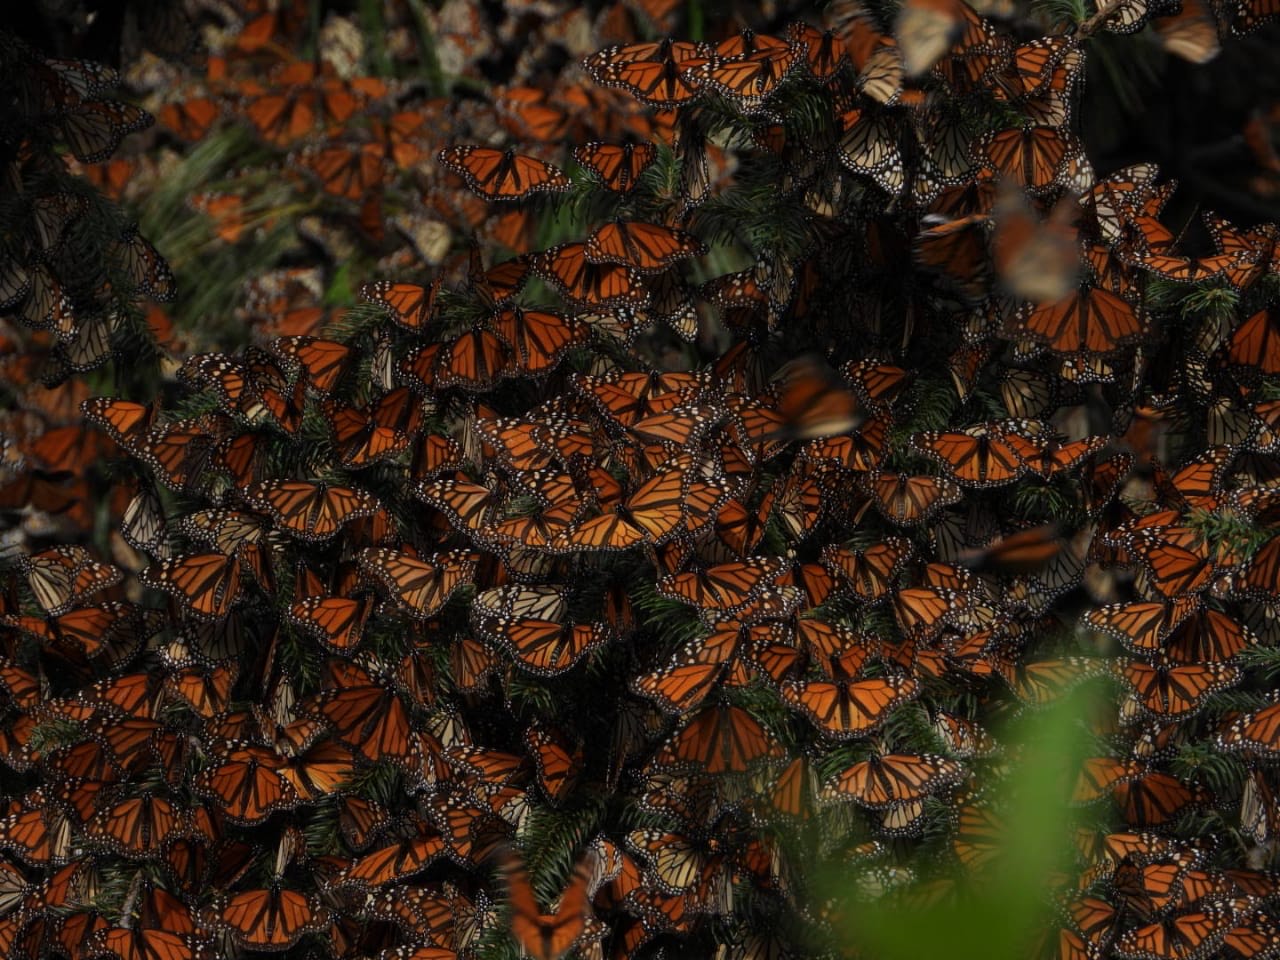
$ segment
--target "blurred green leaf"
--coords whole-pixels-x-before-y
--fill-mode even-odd
[[[836,903],[837,931],[849,954],[881,960],[912,960],[945,956],[950,960],[1020,960],[1033,956],[1051,907],[1049,878],[1067,866],[1072,854],[1070,823],[1075,812],[1067,805],[1073,774],[1088,749],[1088,739],[1079,721],[1089,708],[1087,692],[1079,692],[1047,710],[1026,713],[1011,725],[1004,738],[1016,759],[993,791],[984,793],[983,800],[992,804],[1004,825],[1002,846],[978,881],[956,872],[955,896],[930,904],[927,885],[896,891],[883,901],[870,904],[851,902],[849,877],[843,872],[827,871],[819,882]],[[938,878],[930,877],[925,883],[933,885]]]

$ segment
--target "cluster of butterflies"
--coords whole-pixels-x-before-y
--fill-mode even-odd
[[[218,249],[232,270],[248,276],[239,317],[261,336],[315,333],[333,312],[320,306],[326,279],[297,264],[301,250],[321,249],[329,270],[354,259],[382,273],[413,271],[424,261],[437,266],[461,238],[475,238],[521,252],[531,249],[539,218],[526,209],[493,210],[434,162],[443,132],[462,139],[515,138],[569,155],[563,144],[627,136],[653,150],[650,140],[670,140],[670,127],[623,93],[584,86],[573,70],[561,76],[555,91],[538,85],[550,70],[543,58],[584,56],[597,36],[631,40],[670,18],[672,3],[614,5],[596,13],[561,2],[504,6],[505,22],[476,2],[457,3],[439,14],[389,2],[381,14],[392,37],[415,33],[418,14],[435,41],[430,56],[403,40],[395,51],[400,73],[421,73],[429,59],[447,66],[452,77],[475,88],[474,95],[453,99],[413,82],[361,74],[352,63],[342,29],[315,38],[315,56],[299,53],[312,45],[308,5],[246,2],[203,11],[207,56],[170,64],[168,71],[137,70],[128,79],[156,115],[156,140],[131,154],[82,166],[84,174],[111,198],[140,202],[190,151],[245,131],[253,140],[248,163],[243,149],[231,151],[211,174],[209,156],[201,157],[203,186],[185,200],[204,227],[199,256]],[[293,267],[275,265],[281,243],[291,244]],[[482,154],[464,164],[481,170],[491,160]],[[606,149],[599,163],[616,164]],[[183,331],[201,344],[200,330]],[[243,264],[256,258],[257,269],[246,271]]]
[[[337,324],[300,273],[255,291],[253,345],[175,356],[168,400],[94,395],[72,380],[31,417],[8,415],[0,509],[24,516],[0,577],[0,952],[16,958],[179,960],[269,952],[405,960],[497,956],[514,943],[536,959],[705,953],[734,959],[836,954],[845,900],[958,896],[999,865],[1006,805],[999,783],[1018,746],[1000,741],[1001,722],[1093,681],[1112,695],[1085,723],[1094,748],[1065,789],[1081,813],[1072,872],[1052,880],[1058,921],[1036,949],[1059,960],[1197,960],[1277,956],[1280,716],[1271,678],[1280,632],[1279,228],[1206,217],[1201,253],[1163,218],[1174,188],[1149,164],[1096,176],[1072,127],[1089,38],[1193,13],[1119,0],[1080,28],[1026,42],[959,1],[907,5],[894,25],[847,6],[824,29],[803,23],[708,43],[619,40],[582,60],[595,87],[507,88],[484,108],[435,103],[397,112],[392,84],[280,56],[299,5],[247,16],[197,93],[156,112],[166,130],[197,142],[233,112],[377,240],[393,168],[422,177],[440,224],[478,232],[517,254],[499,262],[447,242],[428,278],[390,255]],[[137,109],[90,107],[110,78],[85,61],[39,61],[30,111],[83,164],[129,131],[119,118],[85,133],[70,120]],[[76,215],[34,202],[39,249],[8,276],[29,276],[75,250]],[[1250,30],[1273,12],[1251,0],[1200,12],[1225,28]],[[536,245],[564,193],[591,222]],[[246,197],[200,200],[233,246]],[[821,891],[807,874],[817,860],[841,866],[854,893]],[[154,250],[131,275],[140,293],[167,293]],[[25,289],[0,305],[30,326]],[[104,520],[112,526],[109,555],[89,545]],[[88,473],[113,490],[92,511]],[[266,59],[281,61],[267,82],[249,76]]]
[[[125,337],[129,311],[142,296],[166,301],[174,295],[174,277],[152,244],[95,194],[63,189],[69,163],[98,163],[110,158],[126,135],[150,126],[152,117],[139,107],[109,97],[122,80],[114,70],[88,61],[47,57],[12,37],[0,38],[0,53],[8,66],[2,85],[6,109],[5,194],[15,206],[0,257],[0,335],[4,336],[0,364],[6,384],[25,385],[37,380],[55,384],[102,366],[112,357],[113,343]]]

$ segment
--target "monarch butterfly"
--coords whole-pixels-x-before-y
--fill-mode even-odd
[[[426,562],[399,551],[381,548],[366,548],[356,556],[361,571],[381,584],[401,608],[417,619],[429,619],[444,605],[455,590],[472,580],[477,560],[476,555],[460,550],[434,555]]]
[[[1198,788],[1193,790],[1168,773],[1148,771],[1132,781],[1119,783],[1114,790],[1114,797],[1126,821],[1136,827],[1158,827],[1173,821],[1188,808],[1201,805],[1208,797]]]
[[[1256,843],[1263,844],[1280,832],[1280,806],[1274,789],[1266,772],[1260,768],[1249,771],[1243,786],[1240,805],[1240,823],[1242,832]]]
[[[687,105],[702,94],[702,80],[696,68],[706,63],[709,51],[704,45],[667,39],[662,41],[609,46],[587,57],[582,65],[595,81],[605,86],[625,89],[643,103],[662,109],[674,109]]]
[[[1217,249],[1226,254],[1236,254],[1240,264],[1228,274],[1229,283],[1241,290],[1245,290],[1252,286],[1269,270],[1275,269],[1277,255],[1276,246],[1280,236],[1273,227],[1264,224],[1252,229],[1238,229],[1221,217],[1206,212],[1205,221]]]
[[[485,445],[505,463],[515,470],[528,474],[554,470],[555,460],[566,460],[579,456],[590,456],[594,448],[591,437],[585,432],[586,422],[567,419],[553,424],[534,419],[486,418],[474,421],[474,430]],[[551,502],[564,496],[543,496],[539,490],[533,489],[533,493],[542,501]],[[536,488],[541,484],[529,484]]]
[[[469,793],[460,790],[451,793],[443,792],[437,793],[427,803],[427,812],[435,826],[444,834],[446,847],[454,858],[474,862],[482,860],[511,835],[510,825],[490,811],[486,800],[472,797]]]
[[[204,192],[190,195],[187,202],[190,208],[209,218],[215,235],[225,243],[235,245],[245,236],[247,229],[247,216],[244,198],[237,194],[227,194],[211,192]]]
[[[654,670],[635,677],[630,684],[632,691],[653,701],[666,713],[683,714],[697,706],[713,689],[723,675],[739,646],[741,625],[732,620],[706,637],[689,642],[667,663]]]
[[[915,434],[911,442],[914,447],[940,464],[957,483],[978,488],[995,487],[1015,481],[1023,472],[1023,463],[1017,452],[1005,438],[1008,431],[998,426],[982,425],[959,432]]]
[[[799,51],[799,61],[812,78],[822,82],[830,79],[849,63],[848,49],[834,30],[821,31],[806,23],[796,22],[789,26],[787,34],[790,44]]]
[[[283,373],[267,354],[253,346],[246,350],[243,360],[234,359],[220,353],[196,354],[186,359],[179,371],[180,378],[191,384],[206,384],[216,392],[224,409],[229,413],[240,413],[251,419],[266,411],[286,432],[293,433],[301,426],[302,398],[301,383],[291,390]]]
[[[421,425],[422,405],[406,386],[384,394],[368,406],[360,408],[345,407],[326,399],[323,404],[330,432],[342,465],[349,468],[360,468],[394,456],[405,450]]]
[[[756,558],[745,561],[718,565],[699,571],[671,575],[658,581],[657,588],[659,594],[678,600],[702,610],[713,610],[720,616],[731,617],[745,609],[762,592],[777,582],[786,571],[785,562],[772,558]]]
[[[715,515],[726,494],[723,486],[696,479],[690,465],[682,464],[657,475],[637,488],[626,500],[615,508],[619,518],[636,531],[641,539],[656,544],[665,542],[684,528],[691,531],[700,527]],[[566,534],[557,542],[556,546],[575,547],[608,542],[601,537],[609,532],[610,522],[602,523],[592,520]],[[624,535],[624,540],[631,540],[632,536]]]
[[[181,531],[191,539],[225,554],[237,557],[251,571],[262,587],[270,593],[274,593],[275,583],[270,564],[269,542],[265,530],[256,517],[247,514],[215,508],[194,513],[185,518],[180,525]]]
[[[965,26],[964,14],[967,8],[958,0],[913,0],[903,5],[894,21],[893,33],[901,53],[903,69],[907,76],[916,77],[930,70],[961,39]]]
[[[399,696],[387,685],[356,664],[338,660],[329,662],[325,688],[315,696],[311,711],[329,724],[335,741],[351,748],[371,760],[383,758],[403,764],[416,755],[417,743],[412,735],[407,711]],[[342,775],[349,762],[343,762],[335,772]],[[338,756],[329,760],[349,761],[350,757]],[[298,787],[301,781],[291,777]]]
[[[320,394],[328,394],[333,390],[348,369],[352,348],[339,342],[310,336],[283,336],[268,343],[268,350],[277,356],[300,365],[307,383]]]
[[[284,773],[287,761],[266,747],[244,744],[214,759],[193,779],[192,786],[196,792],[217,802],[226,816],[237,823],[250,824],[261,822],[277,810],[295,807],[302,802],[302,798]]]
[[[570,669],[588,653],[598,648],[609,638],[609,632],[603,624],[567,624],[552,620],[502,615],[480,617],[474,624],[477,632],[510,650],[522,666],[538,676],[556,676]]]
[[[895,195],[903,190],[906,175],[899,140],[901,133],[895,119],[886,113],[859,107],[842,112],[837,119],[842,132],[838,147],[838,160],[854,173],[871,177],[886,192]]]
[[[62,616],[91,595],[118,583],[122,577],[122,570],[112,565],[96,561],[85,548],[72,544],[22,556],[21,566],[36,601],[48,616]]]
[[[619,193],[628,193],[632,191],[639,179],[658,157],[657,147],[650,143],[613,145],[599,141],[593,141],[574,148],[573,157],[580,165],[596,174],[607,189]]]
[[[978,162],[992,166],[1017,186],[1037,195],[1052,190],[1062,177],[1066,159],[1078,152],[1078,148],[1067,134],[1051,126],[1030,126],[1008,129],[987,135],[976,145],[974,157]]]
[[[1098,663],[1088,658],[1063,658],[1017,663],[1008,657],[1004,651],[996,651],[990,658],[992,669],[1001,676],[1019,698],[1032,705],[1041,706],[1053,702],[1072,687],[1098,672]]]
[[[531,86],[506,87],[499,93],[496,104],[498,112],[507,127],[518,137],[544,143],[556,141],[564,135],[569,119],[569,113],[561,107],[549,102],[547,92]]]
[[[963,774],[963,768],[958,762],[936,755],[876,754],[867,760],[856,763],[829,779],[819,795],[826,800],[850,797],[863,806],[873,809],[881,809],[916,800],[958,781]]]
[[[538,192],[553,192],[567,190],[572,182],[558,167],[532,157],[518,154],[512,149],[505,151],[471,145],[446,148],[438,154],[439,162],[462,177],[471,191],[488,200],[519,200]]]
[[[992,260],[1005,289],[1016,297],[1039,301],[1056,300],[1068,294],[1079,283],[1080,263],[1078,230],[1074,225],[1079,216],[1079,207],[1069,199],[1060,200],[1053,208],[1047,219],[1041,220],[1021,194],[1011,187],[1002,188],[993,212],[994,220],[991,241]]]
[[[74,609],[60,616],[45,618],[0,614],[0,624],[11,627],[64,655],[77,653],[86,658],[109,654],[118,659],[123,659],[136,643],[141,641],[150,626],[142,611],[131,603],[115,601]]]
[[[1099,436],[1086,437],[1080,440],[1063,443],[1057,440],[1032,439],[1017,433],[1007,433],[1004,440],[1016,450],[1025,467],[1034,474],[1045,480],[1050,480],[1060,474],[1072,471],[1088,458],[1101,450],[1108,443],[1107,438]]]
[[[89,938],[87,953],[100,956],[113,955],[123,960],[150,960],[157,957],[166,960],[194,960],[198,957],[197,940],[191,933],[178,934],[160,928],[137,925],[130,927],[114,927],[104,926],[95,930]]]
[[[1097,897],[1081,897],[1066,903],[1066,913],[1072,926],[1093,946],[1109,938],[1117,919],[1117,910],[1109,903]],[[1087,957],[1096,956],[1094,952],[1086,948],[1084,941],[1076,939],[1073,951],[1083,960]],[[1059,953],[1060,960],[1067,960],[1072,954],[1063,952],[1061,947]],[[1075,936],[1070,931],[1062,930],[1061,935]]]
[[[444,513],[450,524],[461,530],[477,531],[487,526],[494,518],[500,502],[498,494],[491,487],[460,480],[439,480],[420,483],[414,491],[418,498]]]
[[[85,100],[57,119],[69,150],[79,162],[87,164],[98,163],[109,159],[125,136],[151,126],[155,119],[145,111],[134,105],[112,100]]]
[[[1248,647],[1257,643],[1258,639],[1250,628],[1224,612],[1206,607],[1196,610],[1169,633],[1165,647],[1165,654],[1173,663],[1184,664],[1198,663],[1215,664],[1233,660]]]
[[[446,748],[444,758],[454,774],[473,789],[487,794],[506,787],[519,780],[522,773],[526,772],[527,766],[522,755],[467,745],[457,745]]]
[[[178,834],[183,822],[183,811],[168,800],[145,791],[140,797],[128,799],[102,809],[84,824],[85,833],[95,844],[104,844],[127,859],[154,859],[163,847]]]
[[[764,439],[773,439],[775,435],[785,438],[815,439],[834,434],[846,433],[860,426],[864,418],[859,399],[824,361],[815,355],[806,355],[786,363],[774,376],[778,397],[777,408],[780,424],[776,430],[764,434]]]
[[[408,836],[364,854],[338,873],[333,882],[334,887],[352,886],[367,890],[400,880],[424,870],[446,853],[445,843],[439,832],[424,822],[420,822]]]
[[[229,419],[216,415],[207,415],[199,418],[174,421],[154,426],[143,435],[129,443],[128,448],[157,472],[161,481],[175,489],[186,490],[195,483],[206,479],[209,472],[217,463],[224,439],[230,434],[233,424]]]
[[[41,195],[31,201],[31,220],[36,242],[44,255],[51,257],[59,253],[68,228],[82,216],[87,208],[87,202],[83,197],[65,192]]]
[[[1171,960],[1175,958],[1208,956],[1216,951],[1235,924],[1234,913],[1227,909],[1211,907],[1194,913],[1186,913],[1161,919],[1149,924],[1131,929],[1120,935],[1114,946],[1117,955],[1123,957],[1156,957],[1162,960]]]
[[[1244,715],[1232,721],[1218,737],[1217,742],[1221,749],[1234,750],[1263,754],[1280,753],[1280,705],[1272,705]]]
[[[382,97],[386,91],[385,83],[378,78],[356,77],[348,81],[316,76],[320,70],[313,64],[299,61],[287,65],[272,77],[273,88],[264,90],[255,83],[247,83],[242,111],[257,135],[275,147],[287,147],[310,134],[318,122],[343,124],[371,99]]]
[[[797,50],[794,44],[780,38],[756,34],[748,29],[737,36],[728,38],[717,45],[703,64],[687,67],[705,82],[747,109],[757,108],[770,96],[791,70],[797,59]]]
[[[390,174],[385,148],[380,144],[366,143],[357,145],[310,146],[300,151],[295,158],[296,164],[316,178],[323,192],[351,201],[361,201],[377,195]]]
[[[209,718],[224,711],[229,701],[233,686],[238,676],[238,666],[220,664],[210,669],[194,668],[178,671],[167,678],[164,689],[202,717]]]
[[[112,247],[112,252],[122,272],[131,280],[136,291],[159,302],[171,301],[176,295],[176,280],[168,264],[151,243],[139,234],[136,225],[125,230]]]
[[[520,256],[504,261],[486,269],[483,262],[478,245],[473,245],[470,253],[467,279],[470,289],[488,307],[494,310],[510,301],[522,288],[531,273],[527,256]]]
[[[199,141],[204,139],[221,114],[221,108],[217,100],[207,97],[190,97],[183,101],[167,102],[160,108],[157,118],[160,126],[164,127],[181,139],[188,141]]]
[[[512,307],[491,316],[488,321],[495,332],[514,352],[515,361],[523,371],[531,375],[539,375],[551,371],[571,348],[585,341],[589,334],[588,328],[574,318],[548,312],[527,311]]]
[[[1108,244],[1115,244],[1124,237],[1126,228],[1150,197],[1160,170],[1153,164],[1136,164],[1124,168],[1100,180],[1080,198],[1080,204],[1093,221],[1093,229],[1100,238]]]
[[[1202,258],[1175,256],[1167,252],[1155,252],[1149,249],[1138,249],[1128,257],[1134,265],[1156,274],[1165,279],[1178,282],[1195,283],[1223,275],[1234,276],[1234,268],[1250,265],[1253,261],[1235,253],[1220,254]],[[1140,228],[1150,219],[1139,217],[1137,222]]]
[[[1244,572],[1242,587],[1247,594],[1264,600],[1275,599],[1280,595],[1280,538],[1273,538],[1261,547],[1250,559]]]
[[[1146,335],[1146,327],[1134,308],[1121,298],[1103,289],[1082,287],[1060,300],[1045,304],[1031,305],[1020,310],[1008,327],[1010,333],[1045,344],[1052,352],[1063,354],[1074,354],[1083,351],[1094,354],[1114,353],[1120,347],[1140,341]]]
[[[908,526],[920,524],[944,507],[959,501],[962,496],[961,488],[951,480],[926,476],[916,476],[887,472],[876,472],[860,482],[880,512],[892,522]]]
[[[1237,328],[1230,338],[1227,356],[1231,363],[1241,366],[1253,368],[1268,376],[1280,373],[1280,314],[1267,309],[1252,314]]]
[[[258,950],[282,950],[291,946],[307,934],[321,930],[329,923],[328,913],[315,896],[284,888],[277,881],[270,888],[249,890],[215,900],[211,911],[215,925],[228,931],[232,939],[241,946]]]
[[[629,267],[616,264],[596,264],[587,259],[587,245],[582,243],[567,243],[527,256],[530,270],[550,283],[568,299],[576,304],[590,308],[614,306],[640,306],[648,302],[649,296],[638,272]]]
[[[865,736],[883,724],[895,707],[914,698],[918,691],[918,684],[909,677],[888,677],[857,681],[841,680],[832,682],[796,680],[784,682],[781,686],[782,699],[834,739],[843,739]]]
[[[1221,49],[1216,18],[1208,6],[1193,0],[1176,13],[1154,17],[1151,22],[1155,34],[1164,49],[1194,64],[1205,64],[1215,58]]]
[[[3,685],[6,696],[14,706],[24,710],[32,709],[41,701],[41,685],[35,676],[5,659],[0,661],[0,685]]]
[[[405,357],[400,368],[415,381],[428,389],[454,387],[471,390],[489,390],[497,381],[516,374],[516,358],[510,346],[493,331],[477,326],[451,341],[428,344]]]
[[[591,849],[578,864],[554,914],[543,914],[540,910],[520,858],[509,849],[501,854],[499,862],[512,912],[511,932],[523,951],[536,960],[557,960],[575,946],[583,936],[590,915],[589,884],[597,865],[596,856]]]
[[[584,757],[581,745],[575,750],[570,750],[561,737],[539,726],[531,726],[525,733],[525,743],[534,758],[539,784],[553,804],[562,803],[567,795],[573,788],[583,765]]]
[[[707,247],[691,233],[661,225],[641,222],[616,220],[597,228],[590,236],[585,246],[584,255],[589,262],[615,264],[630,267],[641,273],[660,273],[680,261],[706,253]]]
[[[1196,664],[1180,666],[1151,666],[1140,661],[1129,661],[1116,664],[1116,673],[1137,695],[1143,708],[1159,719],[1166,720],[1189,716],[1201,708],[1206,697],[1239,682],[1242,676],[1239,668],[1224,664]]]
[[[363,634],[363,629],[373,608],[372,597],[353,599],[343,597],[309,596],[293,603],[288,613],[289,621],[316,636],[327,645],[340,651],[351,650],[358,646]]]
[[[626,838],[627,844],[652,873],[653,881],[665,895],[699,894],[708,884],[719,882],[725,866],[725,858],[718,844],[656,829],[638,829],[630,832]]]
[[[673,769],[690,768],[712,774],[745,772],[760,761],[779,757],[783,750],[767,729],[744,709],[730,705],[721,704],[705,707],[667,742],[674,758]]]
[[[1149,579],[1150,586],[1164,598],[1173,598],[1198,591],[1207,586],[1215,571],[1215,565],[1209,554],[1209,545],[1196,530],[1184,526],[1169,526],[1153,531],[1143,531],[1142,535],[1127,544],[1133,562],[1138,562]]]
[[[920,231],[913,244],[913,256],[917,262],[940,275],[941,279],[965,298],[968,302],[981,303],[989,291],[991,271],[988,252],[988,235],[991,231],[992,217],[988,214],[972,214],[930,225]]]
[[[1087,612],[1083,618],[1085,623],[1117,639],[1128,647],[1143,652],[1161,651],[1170,634],[1199,607],[1201,601],[1196,597],[1184,597],[1166,601],[1142,601],[1106,605]]]
[[[567,533],[575,520],[582,514],[582,503],[569,501],[531,513],[492,523],[479,532],[479,538],[499,549],[508,550],[515,544],[534,550],[543,550],[553,543],[558,544],[562,536]]]
[[[641,418],[665,412],[677,407],[694,405],[701,397],[706,384],[698,375],[687,373],[617,373],[605,376],[576,376],[572,386],[606,418],[624,428],[632,428]]]
[[[767,521],[772,511],[773,494],[771,489],[763,497],[757,509],[750,509],[739,500],[726,499],[715,519],[715,536],[738,558],[744,558],[752,554],[764,535]]]
[[[1063,552],[1066,545],[1059,535],[1059,527],[1055,524],[1046,524],[1006,535],[983,547],[962,551],[958,556],[959,563],[969,569],[1012,574],[1027,574],[1042,570]]]
[[[32,113],[59,113],[79,105],[83,100],[91,98],[119,85],[121,81],[117,71],[103,64],[87,60],[55,58],[26,54],[23,58],[23,80],[20,89],[24,111]]]
[[[1280,16],[1280,10],[1270,0],[1238,0],[1233,9],[1229,11],[1228,20],[1233,34],[1242,35],[1253,31]]]
[[[942,711],[935,711],[933,725],[934,730],[952,753],[961,758],[989,756],[998,751],[997,743],[987,730],[975,721]]]
[[[201,618],[218,619],[226,616],[241,597],[240,562],[237,556],[218,552],[181,556],[165,560],[141,572],[138,577],[145,585],[167,592],[181,600],[189,611]]]
[[[781,485],[770,489],[777,492],[772,505],[772,514],[781,522],[784,534],[794,541],[804,540],[813,530],[822,516],[826,497],[825,480],[822,474],[800,461]]]
[[[1045,85],[1059,80],[1054,70],[1067,63],[1071,72],[1076,74],[1083,65],[1083,56],[1078,38],[1066,36],[1043,37],[1017,47],[1010,62],[1002,75],[998,77],[994,91],[997,97],[1015,100],[1041,92]]]
[[[852,587],[856,597],[867,602],[874,602],[883,598],[888,592],[896,575],[913,551],[911,543],[902,537],[888,536],[880,543],[862,550],[831,546],[823,547],[822,562],[838,576],[842,576]]]
[[[322,542],[336,536],[342,526],[354,519],[374,513],[381,506],[375,498],[364,491],[312,481],[296,481],[274,480],[253,485],[243,492],[244,500],[256,509],[263,511],[280,526],[304,542]]]

